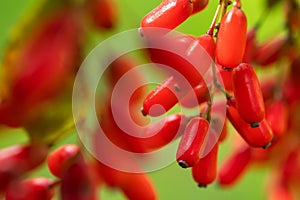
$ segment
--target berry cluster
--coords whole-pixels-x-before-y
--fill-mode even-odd
[[[236,182],[251,165],[268,165],[273,172],[269,186],[268,200],[291,200],[299,198],[295,192],[299,187],[300,153],[299,125],[300,95],[298,88],[300,84],[300,6],[298,0],[267,0],[267,10],[257,24],[250,29],[247,25],[247,17],[243,11],[241,1],[220,0],[211,24],[206,33],[198,37],[184,34],[173,34],[173,30],[191,16],[205,9],[209,0],[164,0],[141,20],[140,29],[141,38],[147,43],[146,58],[155,64],[154,71],[163,66],[168,66],[166,73],[168,77],[150,92],[145,85],[138,88],[131,94],[128,106],[124,106],[124,100],[128,95],[128,91],[124,90],[119,91],[117,100],[113,97],[115,87],[123,76],[130,72],[131,78],[127,80],[126,85],[132,88],[147,75],[134,70],[138,63],[132,55],[122,55],[112,62],[104,73],[105,82],[100,89],[102,93],[96,96],[96,106],[98,121],[107,139],[121,150],[143,155],[164,148],[180,138],[175,159],[182,168],[191,168],[192,177],[200,187],[205,187],[217,180],[220,185],[229,186]],[[105,156],[98,160],[90,155],[81,144],[75,145],[67,144],[51,150],[63,136],[75,129],[71,112],[72,88],[76,74],[83,59],[88,33],[96,29],[101,33],[106,32],[115,27],[117,17],[115,1],[109,0],[49,0],[42,3],[37,9],[34,15],[22,22],[8,46],[3,57],[0,90],[0,124],[7,127],[24,129],[28,135],[28,143],[10,146],[0,150],[0,197],[9,200],[49,200],[55,198],[56,193],[62,200],[91,200],[98,199],[98,189],[104,185],[113,189],[118,188],[129,200],[156,200],[158,196],[153,184],[142,166],[133,158],[118,152],[104,141],[102,135],[91,128],[92,146],[97,155]],[[284,4],[285,22],[283,34],[273,37],[266,41],[259,42],[257,36],[267,13],[277,6]],[[234,137],[232,155],[218,168],[217,163],[219,145],[228,138],[230,123],[237,133]],[[47,166],[54,178],[32,177],[30,172],[43,164]],[[197,109],[197,114],[190,115],[172,112],[176,105],[189,109]],[[166,114],[164,118],[149,124],[150,119]],[[109,165],[108,162],[116,162],[119,167]],[[226,102],[218,101],[219,96],[223,96]],[[216,114],[219,110],[224,111],[224,116]],[[271,75],[266,78],[265,74],[271,71]],[[123,127],[119,126],[121,120]],[[114,111],[118,112],[116,117]]]
[[[227,98],[226,115],[228,120],[244,141],[239,143],[236,152],[221,166],[218,177],[218,182],[222,185],[231,185],[242,173],[250,163],[262,162],[276,164],[280,172],[274,183],[279,187],[278,194],[270,195],[270,199],[292,199],[292,188],[300,164],[297,160],[299,152],[299,139],[296,133],[300,130],[295,125],[296,112],[299,105],[299,94],[296,90],[299,71],[299,19],[300,14],[299,3],[292,0],[284,2],[286,15],[285,34],[276,37],[262,43],[258,43],[256,35],[264,19],[260,19],[256,26],[248,30],[247,25],[247,19],[241,7],[241,2],[237,0],[233,2],[224,0],[220,2],[211,26],[206,34],[196,37],[189,35],[167,37],[166,42],[164,36],[160,38],[160,42],[171,48],[183,49],[183,53],[179,55],[165,50],[151,48],[147,51],[152,62],[166,65],[172,68],[186,79],[192,88],[188,88],[176,73],[169,72],[170,77],[157,86],[143,101],[142,114],[154,117],[162,115],[178,103],[183,107],[191,108],[200,106],[202,112],[197,116],[188,117],[186,125],[177,152],[177,163],[184,168],[191,167],[194,180],[202,187],[213,182],[217,176],[217,159],[218,143],[224,140],[227,133],[227,119],[218,140],[206,156],[202,157],[201,150],[205,149],[205,138],[211,138],[215,131],[208,131],[208,127],[214,125],[212,114],[214,104],[212,87],[219,88]],[[142,37],[148,37],[147,41],[153,44],[154,31],[150,31],[152,27],[173,29],[179,25],[191,15],[201,11],[207,5],[207,1],[165,0],[157,7],[142,19],[141,26]],[[259,69],[273,68],[277,75],[269,80],[260,80],[255,72]],[[215,62],[215,64],[206,63],[194,46],[200,45]],[[201,76],[212,67],[214,79],[213,84],[205,82]],[[202,66],[200,70],[187,61],[191,56]],[[268,9],[270,10],[281,1],[268,1]],[[225,85],[223,86],[219,83],[215,73],[219,73]],[[191,93],[196,96],[197,101],[191,102]],[[232,2],[233,7],[226,11]],[[168,34],[168,29],[161,34]],[[160,108],[154,106],[160,104]]]

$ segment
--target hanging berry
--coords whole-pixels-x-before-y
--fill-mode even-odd
[[[259,122],[263,120],[265,116],[265,109],[263,97],[259,81],[253,68],[251,65],[245,63],[241,63],[238,67],[233,70],[233,87],[236,104],[239,113],[242,118],[253,127],[259,126]]]
[[[220,27],[218,34],[216,48],[216,59],[219,64],[226,68],[234,68],[238,66],[241,62],[244,55],[245,48],[246,44],[247,30],[247,20],[245,15],[243,11],[237,5],[230,10],[226,13],[221,22]]]

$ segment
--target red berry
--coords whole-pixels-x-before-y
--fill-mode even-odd
[[[0,191],[6,188],[9,183],[15,179],[25,174],[29,171],[35,168],[45,161],[48,151],[48,146],[41,144],[29,144],[27,145],[17,145],[5,148],[0,151]]]
[[[148,134],[152,136],[137,139],[137,143],[138,143],[145,148],[144,149],[148,151],[152,151],[160,148],[168,144],[172,141],[176,139],[183,134],[184,130],[185,127],[188,121],[187,120],[185,116],[180,114],[174,114],[168,116],[164,119],[154,123],[150,125],[143,130],[143,133],[146,137]],[[158,128],[161,127],[160,129]]]
[[[251,159],[251,151],[250,147],[246,146],[242,146],[234,152],[220,167],[218,177],[218,181],[222,186],[231,185],[239,179],[245,171],[248,166],[249,166]]]
[[[215,51],[216,47],[215,40],[214,42],[213,36],[212,36],[208,34],[205,34],[201,36],[196,39],[201,46],[205,49],[209,56],[213,59],[215,55]]]
[[[246,17],[244,13],[240,8],[235,7],[226,13],[221,22],[220,28],[218,34],[217,42],[216,47],[216,58],[218,63],[224,67],[229,68],[234,68],[238,66],[241,62],[244,55],[245,48],[246,44],[247,30],[247,21]]]
[[[60,190],[61,198],[63,200],[96,200],[96,184],[94,183],[89,170],[89,166],[84,163],[82,163],[78,162],[80,163],[75,163],[68,168],[64,174],[61,180],[61,186]]]
[[[218,148],[219,144],[217,142],[212,149],[205,157],[200,159],[196,165],[192,167],[192,173],[193,179],[197,182],[199,187],[205,187],[209,184],[210,184],[215,180],[217,173],[217,164]]]
[[[143,103],[143,106],[142,111],[143,115],[158,116],[159,116],[170,110],[173,106],[177,104],[179,99],[184,96],[187,92],[187,91],[180,88],[180,82],[178,85],[178,81],[172,76],[165,80],[161,83],[155,88],[151,92],[145,99]]]
[[[54,194],[54,188],[52,188],[53,181],[49,179],[43,178],[32,178],[34,179],[30,179],[24,180],[20,182],[15,182],[10,185],[6,191],[5,198],[7,200],[29,200],[27,199],[34,200],[50,200],[53,198]]]
[[[61,147],[60,147],[50,154],[47,161],[48,163],[48,167],[52,174],[56,176],[61,178],[69,167],[73,164],[79,160],[83,159],[81,152],[78,146],[70,144],[69,145],[65,145]]]
[[[259,81],[253,68],[253,67],[245,63],[243,63],[233,70],[233,84],[234,94],[236,101],[236,105],[240,115],[245,121],[253,126],[258,126],[257,122],[258,123],[264,119],[265,115],[265,109],[263,97]]]
[[[285,45],[287,41],[287,37],[283,36],[278,36],[266,41],[258,46],[254,56],[255,60],[256,63],[263,66],[267,66],[270,65],[278,60],[285,49],[284,46]]]
[[[192,167],[199,161],[200,157],[200,152],[203,146],[204,141],[206,136],[208,132],[209,124],[207,120],[203,118],[198,117],[194,117],[188,124],[183,135],[178,147],[177,152],[176,158],[179,165],[184,168],[191,167]]]
[[[156,190],[155,189],[150,179],[146,174],[141,173],[139,174],[131,174],[126,178],[128,178],[126,184],[122,185],[122,187],[121,188],[126,197],[131,200],[142,200],[140,199],[147,200],[156,200],[158,199]]]
[[[207,51],[208,50],[204,51],[205,49],[199,45],[199,41],[192,37],[185,35],[186,36],[168,37],[161,37],[157,38],[153,37],[149,37],[148,43],[151,48],[148,49],[152,62],[165,65],[172,69],[167,70],[169,74],[175,77],[180,80],[182,88],[188,88],[186,85],[190,84],[191,87],[195,87],[203,80],[202,75],[205,75],[211,64],[211,59],[209,59]]]
[[[142,19],[141,24],[142,31],[144,35],[146,34],[143,28],[152,27],[165,28],[169,29],[173,29],[185,21],[192,13],[193,9],[193,5],[191,1],[189,0],[165,0],[158,6],[150,12]]]
[[[227,110],[227,116],[229,120],[233,126],[241,136],[250,146],[255,147],[261,147],[265,148],[269,147],[272,141],[273,137],[273,133],[271,128],[266,120],[261,121],[260,126],[255,128],[253,128],[241,118],[236,108],[234,102],[230,100],[228,103]]]

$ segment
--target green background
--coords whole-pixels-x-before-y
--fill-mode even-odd
[[[229,188],[222,188],[216,184],[211,185],[205,189],[199,189],[193,181],[189,170],[185,170],[178,167],[176,163],[173,164],[163,169],[150,174],[158,191],[160,199],[164,200],[175,199],[173,200],[192,199],[241,199],[246,200],[261,199],[265,199],[265,178],[268,173],[268,168],[251,168],[239,183]],[[104,37],[108,37],[111,34],[125,30],[138,27],[139,23],[143,16],[161,2],[160,0],[118,0],[119,24],[116,30],[104,35],[95,34],[90,42],[90,49],[99,43]],[[2,57],[4,48],[8,40],[11,31],[15,23],[23,17],[26,12],[30,12],[30,9],[36,4],[37,0],[12,0],[8,1],[0,0],[0,58]],[[177,29],[184,33],[200,35],[206,32],[211,22],[216,7],[219,0],[210,1],[208,7],[202,12],[189,18],[186,22]],[[283,26],[280,5],[275,11],[269,14],[259,32],[258,39],[262,40],[279,32]],[[260,0],[254,0],[250,1],[242,1],[244,9],[248,19],[248,26],[255,24],[259,17],[265,10],[264,2]],[[5,130],[0,137],[0,147],[4,147],[8,145],[17,143],[27,140],[21,130]],[[124,199],[118,191],[113,191],[105,189],[101,191],[101,199],[117,200]],[[221,145],[220,152],[220,162],[229,151],[228,141]],[[41,169],[37,170],[33,176],[44,176],[51,177],[46,167],[42,167]],[[76,143],[76,135],[75,133],[60,143]]]

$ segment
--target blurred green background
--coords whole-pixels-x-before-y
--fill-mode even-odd
[[[265,178],[268,173],[268,169],[264,168],[252,168],[239,183],[232,187],[228,188],[220,188],[217,184],[213,184],[204,189],[199,189],[193,181],[189,170],[185,170],[178,167],[176,163],[173,164],[159,171],[153,172],[150,174],[155,184],[159,194],[160,199],[164,200],[175,199],[173,200],[186,199],[224,199],[228,200],[235,199],[251,200],[255,199],[259,200],[266,199],[264,192],[265,188]],[[137,28],[143,16],[161,2],[161,0],[115,0],[118,2],[119,24],[117,28],[111,32],[103,34],[94,34],[89,45],[91,49],[98,44],[105,37],[109,37],[110,34],[117,33],[132,28]],[[39,0],[12,0],[8,1],[0,0],[0,58],[2,57],[4,48],[8,41],[12,29],[16,23],[25,16]],[[190,18],[177,29],[184,33],[199,35],[205,33],[209,26],[213,17],[215,9],[219,0],[211,0],[207,8],[202,12]],[[268,15],[265,22],[259,32],[258,39],[262,40],[278,33],[283,28],[283,18],[281,14],[281,8],[280,6]],[[248,18],[248,26],[250,27],[255,24],[259,17],[265,10],[264,1],[258,0],[242,1],[245,12]],[[7,130],[0,135],[0,147],[4,147],[8,145],[21,142],[26,141],[26,137],[21,130]],[[124,199],[118,191],[105,190],[101,190],[101,199],[108,200],[117,200]],[[229,139],[225,143],[221,145],[220,154],[220,162],[229,152]],[[46,167],[42,167],[35,172],[34,176],[44,176],[51,177]],[[64,139],[61,143],[76,143],[76,133]]]

